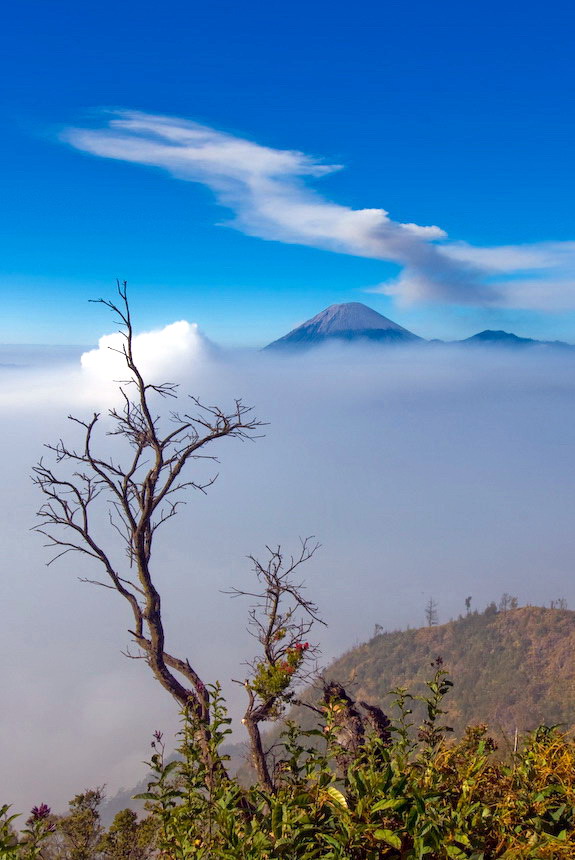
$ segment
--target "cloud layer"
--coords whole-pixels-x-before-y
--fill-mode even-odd
[[[191,658],[207,680],[221,679],[236,718],[243,704],[243,691],[229,679],[244,677],[243,661],[253,655],[253,644],[245,630],[246,608],[222,593],[232,585],[250,585],[247,553],[259,554],[267,542],[293,549],[299,536],[315,534],[323,547],[303,575],[329,626],[319,634],[326,659],[371,636],[375,622],[391,629],[424,623],[424,604],[431,595],[438,601],[441,622],[463,611],[468,594],[479,609],[506,590],[536,604],[564,596],[574,607],[572,426],[575,418],[575,378],[571,353],[512,354],[453,348],[389,350],[383,361],[378,350],[333,348],[292,361],[262,353],[207,352],[195,326],[182,322],[136,336],[138,360],[152,381],[180,381],[183,403],[188,392],[224,407],[241,395],[269,425],[254,446],[224,439],[215,452],[221,460],[219,477],[207,496],[191,493],[179,516],[160,533],[153,564],[163,597],[170,648]],[[0,369],[0,444],[7,453],[3,478],[7,491],[0,496],[0,531],[5,579],[0,647],[3,656],[0,796],[20,811],[42,801],[63,809],[68,798],[87,787],[107,783],[110,791],[143,778],[150,733],[160,727],[170,736],[178,723],[173,701],[153,683],[144,664],[121,656],[129,640],[130,615],[114,593],[77,582],[96,573],[87,561],[68,555],[46,570],[49,554],[39,536],[30,532],[40,500],[29,479],[30,466],[44,453],[42,443],[60,438],[81,445],[81,433],[65,416],[69,413],[84,418],[112,403],[124,368],[109,363],[108,345],[116,346],[116,336],[105,336],[98,350],[85,354],[82,368],[38,360],[38,367]],[[119,457],[118,438],[106,436],[104,420],[97,450]],[[113,543],[105,510],[93,525]],[[158,402],[167,422],[174,404]],[[192,469],[214,467],[197,461]]]
[[[479,247],[462,242],[450,242],[441,227],[395,222],[384,208],[355,210],[327,200],[311,189],[309,182],[339,169],[340,165],[327,165],[299,151],[273,149],[187,120],[128,111],[112,113],[106,127],[95,129],[69,128],[62,134],[63,139],[78,149],[96,155],[165,169],[177,179],[201,183],[212,189],[221,204],[235,213],[230,225],[252,236],[393,262],[402,268],[398,278],[374,288],[404,303],[427,302],[485,305],[554,311],[575,308],[575,242],[546,242],[515,246]]]

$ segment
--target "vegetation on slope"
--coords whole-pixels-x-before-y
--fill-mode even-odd
[[[256,785],[245,789],[221,770],[208,775],[205,757],[196,742],[197,732],[193,716],[185,715],[179,760],[164,764],[162,737],[156,733],[151,766],[153,774],[145,793],[148,815],[140,823],[129,810],[119,815],[105,834],[98,820],[98,792],[87,792],[72,801],[69,817],[55,818],[44,804],[33,809],[22,836],[18,837],[0,811],[0,857],[4,860],[144,860],[148,858],[213,860],[270,860],[283,857],[293,860],[423,860],[554,860],[570,860],[575,854],[575,743],[552,728],[541,728],[522,739],[517,751],[504,759],[494,756],[495,745],[483,726],[468,729],[458,742],[447,741],[443,700],[451,685],[440,661],[436,661],[423,700],[426,716],[415,735],[410,729],[412,696],[404,689],[396,690],[394,721],[372,711],[371,730],[364,732],[355,703],[334,683],[322,704],[322,726],[311,736],[292,725],[284,739],[284,754],[273,792]],[[211,693],[213,758],[228,731],[228,721],[217,688]]]
[[[368,642],[350,651],[331,665],[325,675],[339,679],[359,699],[363,699],[385,706],[389,691],[400,683],[419,693],[423,690],[430,661],[440,654],[456,682],[448,704],[448,721],[460,735],[467,724],[485,723],[499,735],[513,736],[516,729],[520,732],[529,731],[542,724],[572,727],[575,723],[575,612],[564,609],[549,609],[531,606],[498,612],[492,603],[483,614],[475,612],[443,625],[376,635]]]

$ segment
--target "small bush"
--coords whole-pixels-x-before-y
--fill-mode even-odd
[[[293,860],[416,860],[420,858],[469,860],[571,860],[575,855],[575,742],[555,727],[542,727],[522,738],[516,751],[503,758],[483,725],[468,728],[460,740],[450,740],[442,704],[451,684],[439,659],[423,700],[427,717],[418,728],[411,723],[413,697],[406,689],[395,689],[395,716],[391,721],[375,707],[353,701],[335,684],[318,708],[320,726],[307,732],[289,723],[283,736],[281,754],[275,763],[273,792],[256,785],[246,788],[222,770],[207,774],[205,756],[196,748],[197,727],[191,714],[184,713],[177,760],[166,763],[161,733],[154,735],[148,790],[138,797],[145,800],[147,813],[139,822],[132,812],[120,813],[107,832],[101,833],[95,807],[82,835],[78,802],[67,818],[56,819],[43,804],[29,820],[27,829],[17,838],[7,806],[0,809],[0,858],[80,859],[62,839],[76,827],[74,844],[86,846],[81,860],[141,860],[152,857],[167,860],[271,860],[278,857]],[[231,729],[218,686],[211,690],[212,719],[210,740],[214,760]],[[369,715],[362,721],[356,704]]]

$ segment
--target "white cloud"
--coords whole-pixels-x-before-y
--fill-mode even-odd
[[[537,270],[543,270],[555,267],[572,266],[575,261],[575,242],[543,242],[527,245],[515,245],[492,247],[482,247],[472,246],[463,242],[454,242],[444,247],[444,253],[452,259],[480,266],[487,270],[501,274]]]
[[[537,278],[513,280],[501,284],[502,299],[500,303],[503,307],[514,308],[523,308],[531,310],[554,312],[575,310],[575,276],[567,277],[560,276],[551,278]]]
[[[136,337],[138,359],[153,374],[181,382],[182,406],[189,392],[226,407],[240,394],[270,426],[254,446],[223,443],[212,451],[221,458],[221,475],[207,496],[195,493],[159,540],[153,559],[173,651],[195,660],[205,680],[222,680],[236,718],[245,704],[241,689],[229,679],[243,677],[242,662],[254,655],[245,627],[245,609],[221,591],[250,582],[246,555],[271,542],[293,547],[299,535],[316,534],[324,546],[304,576],[330,627],[320,632],[326,660],[370,633],[375,621],[391,628],[423,622],[423,607],[429,593],[439,600],[442,620],[459,614],[469,593],[478,609],[505,590],[534,603],[562,596],[575,606],[572,527],[573,509],[569,436],[575,415],[575,377],[570,353],[463,353],[453,348],[390,350],[384,361],[374,360],[374,350],[334,349],[291,361],[263,353],[222,353],[212,362],[193,326],[181,322]],[[45,571],[50,554],[30,528],[41,499],[28,478],[31,464],[44,454],[43,443],[62,439],[81,445],[82,433],[64,417],[69,413],[85,418],[112,403],[101,399],[98,379],[108,381],[107,346],[118,343],[108,335],[91,355],[92,369],[70,370],[61,366],[0,371],[3,395],[0,443],[6,455],[0,501],[0,534],[5,572],[0,648],[4,655],[0,793],[18,812],[45,801],[59,811],[75,792],[107,782],[110,792],[143,778],[151,730],[163,729],[169,743],[177,726],[177,707],[151,678],[144,663],[121,657],[129,641],[130,614],[113,593],[77,582],[77,577],[96,575],[88,560],[69,555]],[[100,454],[130,457],[103,423],[97,442]],[[93,524],[117,552],[103,508]],[[6,384],[14,372],[19,376],[10,401]],[[171,402],[158,407],[168,422]]]
[[[182,320],[153,331],[136,334],[133,339],[133,352],[136,363],[145,375],[153,379],[164,376],[172,371],[191,369],[193,362],[198,360],[202,355],[207,343],[198,330],[198,325]],[[81,359],[82,368],[88,376],[105,383],[124,379],[127,373],[125,360],[122,351],[125,341],[123,335],[118,332],[102,336],[99,340],[98,348],[82,354]]]
[[[126,111],[113,113],[106,127],[95,129],[68,128],[62,138],[75,147],[95,155],[162,168],[178,179],[203,183],[213,190],[221,204],[235,212],[231,225],[249,235],[393,262],[403,267],[398,279],[373,288],[406,302],[431,301],[458,304],[482,304],[555,310],[575,307],[575,296],[571,276],[575,259],[575,242],[545,242],[519,246],[475,247],[463,242],[449,242],[442,228],[394,221],[383,207],[355,210],[324,199],[305,183],[311,178],[319,178],[340,169],[340,165],[327,165],[299,151],[273,149],[186,120]]]
[[[575,310],[575,241],[558,242],[546,241],[537,243],[494,247],[476,247],[463,242],[445,244],[442,252],[453,261],[478,267],[484,272],[496,297],[496,303],[503,307],[550,311]]]

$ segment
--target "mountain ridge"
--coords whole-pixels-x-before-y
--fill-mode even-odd
[[[417,335],[371,308],[359,302],[332,304],[279,338],[266,345],[263,350],[290,352],[310,349],[331,342],[361,343],[369,342],[384,345],[427,344],[450,346],[458,345],[515,348],[548,348],[575,349],[573,345],[558,340],[546,341],[523,337],[501,330],[486,329],[470,337],[454,341],[444,341],[439,339],[427,340]]]
[[[478,345],[495,344],[501,346],[520,347],[543,346],[547,347],[572,348],[572,345],[562,341],[557,340],[549,341],[518,336],[512,333],[501,330],[494,330],[486,329],[472,336],[455,342],[468,345]]]
[[[362,699],[389,709],[392,698],[388,692],[398,686],[407,687],[412,693],[421,694],[431,672],[430,663],[440,655],[455,685],[445,700],[446,721],[460,736],[466,725],[485,723],[500,739],[533,729],[542,724],[558,724],[575,729],[575,666],[572,655],[575,644],[575,612],[570,610],[529,606],[500,611],[492,604],[483,612],[473,612],[442,625],[380,633],[335,660],[322,674],[327,679],[338,679],[355,699]],[[299,711],[289,718],[301,719]],[[303,708],[302,720],[308,719]],[[414,708],[416,720],[421,716]]]

